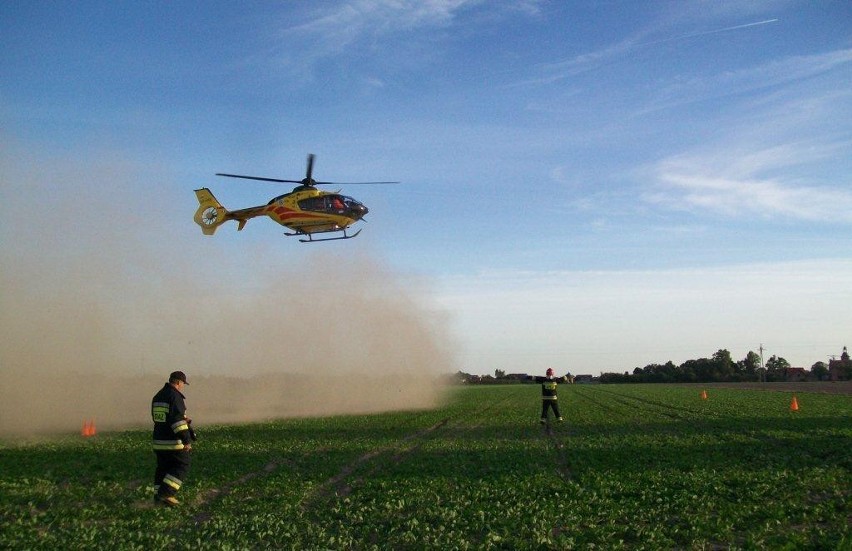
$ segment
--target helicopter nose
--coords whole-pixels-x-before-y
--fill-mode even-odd
[[[364,205],[359,203],[358,205],[354,205],[352,208],[353,212],[359,217],[357,218],[361,218],[369,212],[369,209]]]

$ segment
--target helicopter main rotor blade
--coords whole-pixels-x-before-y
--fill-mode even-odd
[[[314,182],[314,184],[319,185],[333,185],[337,186],[354,185],[370,185],[393,184],[399,184],[399,181],[378,181],[376,182]]]
[[[312,154],[308,154],[307,158],[306,181],[308,182],[312,182],[312,173],[315,155],[311,153]]]
[[[231,174],[220,173],[216,173],[217,176],[220,176],[246,179],[262,181],[284,183],[302,183],[302,181],[296,180],[278,179],[252,176]]]
[[[243,175],[220,173],[216,173],[217,176],[237,178],[279,183],[290,183],[305,184],[304,180],[298,180],[280,179]],[[332,185],[336,186],[351,185],[371,185],[394,184],[399,184],[399,181],[364,182],[320,182],[312,181],[310,185]]]

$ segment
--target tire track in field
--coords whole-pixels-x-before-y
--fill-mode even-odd
[[[676,420],[686,421],[694,419],[695,411],[685,407],[670,404],[646,398],[622,394],[609,390],[597,389],[597,392],[605,394],[613,398],[616,402],[629,407],[633,407],[637,403],[653,407],[648,409],[652,412],[661,416]],[[685,412],[687,415],[681,412]]]
[[[544,431],[556,451],[556,455],[557,471],[564,480],[569,481],[573,479],[573,473],[569,465],[569,457],[564,442],[560,441],[554,432],[553,427],[549,422],[546,422]],[[569,428],[567,432],[570,433],[574,430]]]
[[[575,477],[570,466],[570,460],[566,443],[568,437],[577,433],[569,421],[556,422],[566,427],[558,432],[554,430],[554,424],[552,424],[548,418],[543,427],[543,431],[553,447],[555,451],[555,459],[557,472],[562,479],[566,481],[570,481]],[[558,436],[558,434],[563,436],[562,440]]]
[[[557,471],[563,480],[568,481],[572,481],[575,476],[570,466],[570,456],[569,451],[570,447],[565,445],[569,437],[577,434],[577,430],[568,422],[568,428],[565,432],[565,436],[560,440],[555,432],[551,423],[549,421],[545,426],[545,433],[552,443],[556,452]],[[594,392],[588,392],[582,391],[576,388],[572,388],[570,396],[586,401],[598,409],[613,416],[620,416],[624,415],[624,409],[615,407],[610,403],[600,400],[593,396]],[[615,403],[632,409],[633,404],[628,403],[617,399]]]
[[[591,396],[585,392],[577,390],[573,390],[572,394],[583,399],[584,399],[600,409],[605,412],[621,415],[623,412],[616,408]]]
[[[209,510],[210,505],[215,501],[229,494],[236,488],[244,484],[253,479],[263,476],[267,476],[276,471],[279,467],[288,466],[295,469],[295,463],[284,458],[276,458],[269,462],[260,469],[246,473],[238,478],[219,486],[202,492],[193,500],[193,505],[200,509],[192,518],[194,525],[203,524],[211,519],[213,515]]]
[[[295,462],[279,457],[270,461],[260,469],[248,472],[220,486],[202,492],[193,500],[193,505],[200,509],[192,518],[194,525],[202,524],[208,521],[214,516],[209,510],[210,505],[217,500],[230,494],[233,490],[258,477],[270,475],[280,467],[288,466],[295,471],[298,467]],[[356,469],[359,464],[366,462],[393,448],[389,446],[367,452],[348,465],[337,475],[323,482],[313,493],[325,493],[329,484],[333,489],[344,488],[342,481]],[[445,419],[432,426],[402,438],[399,442],[404,442],[421,437],[425,434],[443,426],[449,419]],[[326,446],[311,451],[310,456],[328,450]],[[348,491],[344,493],[338,491],[337,495],[347,495]],[[310,454],[304,452],[304,457]]]
[[[383,447],[370,450],[343,467],[338,473],[322,482],[302,500],[302,511],[312,510],[318,503],[335,496],[344,497],[350,494],[354,485],[346,481],[365,465],[371,465],[366,470],[365,474],[355,479],[355,483],[365,476],[381,471],[381,465],[375,462],[380,457],[391,453],[391,463],[396,464],[402,461],[404,457],[419,448],[422,444],[421,440],[427,435],[443,427],[449,422],[451,418],[446,418],[429,427],[403,437],[399,441]],[[405,446],[407,442],[414,442],[411,446]]]
[[[322,502],[333,497],[349,495],[353,489],[366,478],[383,470],[388,464],[397,465],[413,453],[422,447],[423,443],[435,433],[449,426],[458,425],[461,418],[466,417],[466,412],[460,412],[452,416],[445,418],[426,428],[415,431],[387,445],[367,451],[342,468],[338,473],[322,482],[309,492],[301,501],[302,511],[309,511],[318,508]],[[247,472],[238,477],[219,486],[203,491],[192,500],[192,505],[198,509],[191,519],[196,526],[207,522],[215,515],[209,510],[212,504],[251,480],[270,475],[282,467],[299,468],[295,462],[279,456],[270,460],[262,468]],[[464,431],[471,431],[480,427],[491,412],[510,399],[511,394],[478,410],[474,424],[463,427]],[[313,455],[329,448],[323,446],[303,455]],[[389,461],[381,461],[387,457]]]
[[[365,480],[391,466],[399,465],[415,452],[420,449],[427,439],[433,437],[440,431],[450,428],[460,428],[464,431],[472,431],[482,426],[489,413],[510,399],[513,395],[509,395],[480,409],[474,419],[478,421],[470,425],[461,426],[460,419],[467,418],[465,412],[460,412],[450,417],[445,418],[430,427],[415,432],[385,446],[368,451],[346,465],[335,475],[322,482],[302,500],[302,511],[307,512],[319,508],[324,501],[337,497],[346,497]],[[389,457],[388,461],[383,461],[384,457]]]

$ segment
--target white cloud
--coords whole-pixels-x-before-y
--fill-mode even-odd
[[[852,48],[804,56],[795,56],[774,60],[756,67],[751,67],[739,70],[722,72],[714,75],[697,77],[675,83],[661,90],[656,99],[639,112],[646,113],[723,96],[727,96],[785,85],[811,78],[842,67],[852,62]]]
[[[643,196],[646,201],[672,208],[709,210],[730,216],[755,215],[769,218],[778,216],[813,221],[829,219],[833,222],[852,223],[852,212],[837,206],[852,204],[852,194],[842,182],[832,182],[821,185],[814,183],[802,184],[797,179],[784,176],[795,169],[832,156],[849,147],[849,143],[844,141],[827,143],[809,142],[789,143],[751,150],[744,150],[733,144],[708,153],[686,154],[665,159],[656,164],[652,171],[656,185]]]
[[[664,157],[639,177],[652,183],[641,197],[649,204],[698,212],[703,211],[727,215],[845,223],[852,223],[852,212],[840,206],[852,204],[847,165],[852,139],[844,122],[848,120],[850,92],[844,89],[816,84],[807,77],[849,65],[852,60],[852,48],[811,56],[799,56],[775,61],[753,69],[713,76],[685,86],[667,99],[686,102],[704,96],[802,81],[802,85],[780,86],[771,93],[733,104],[724,112],[718,114],[706,128],[713,140],[685,152]]]
[[[852,222],[852,213],[837,210],[838,204],[852,204],[852,194],[843,190],[786,186],[773,180],[737,180],[710,177],[698,174],[665,173],[660,175],[660,180],[674,189],[677,194],[647,194],[646,200],[712,210],[729,215],[787,216],[805,220],[824,220],[830,216],[833,221]]]
[[[338,37],[354,37],[365,33],[394,32],[413,28],[444,25],[452,21],[457,11],[472,4],[476,4],[480,0],[433,0],[429,1],[395,0],[357,0],[332,6],[320,12],[309,22],[287,29],[288,32],[312,34],[327,40],[332,43],[336,43]]]
[[[484,0],[352,0],[333,4],[317,3],[305,22],[286,26],[278,34],[280,56],[291,69],[307,70],[319,61],[355,50],[373,48],[380,42],[403,36],[405,48],[419,41],[432,42],[440,38],[433,31],[459,24],[461,17],[480,7],[492,17],[501,18],[517,12],[530,16],[538,14],[538,0],[526,0],[522,2],[499,4],[490,3]],[[415,33],[422,30],[430,32]]]

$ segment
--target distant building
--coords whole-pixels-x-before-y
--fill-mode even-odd
[[[790,367],[785,369],[785,380],[788,382],[803,382],[808,380],[808,373],[805,368],[799,367]]]
[[[844,380],[849,377],[849,374],[852,374],[852,361],[847,351],[847,347],[844,346],[840,359],[833,359],[829,361],[828,370],[829,368],[829,379],[832,381]]]
[[[589,374],[578,375],[574,376],[574,383],[578,384],[589,383],[594,382],[594,376]]]

